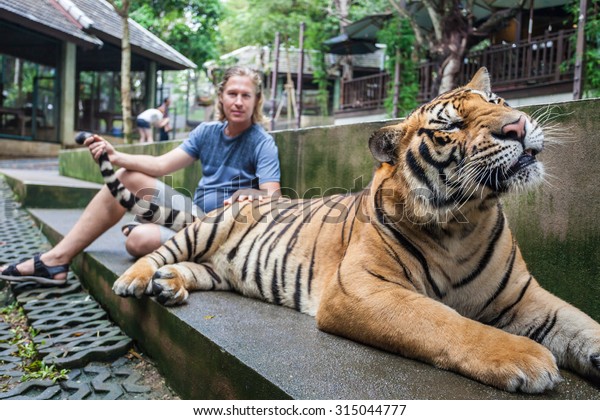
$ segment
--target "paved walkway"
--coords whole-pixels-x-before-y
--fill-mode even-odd
[[[51,158],[34,158],[12,159],[8,159],[6,160],[0,159],[0,168],[11,169],[19,169],[42,170],[47,170],[58,171],[58,159],[50,157]]]
[[[67,285],[62,287],[41,288],[34,284],[22,284],[10,286],[0,280],[0,309],[8,304],[11,299],[15,299],[23,309],[28,323],[38,334],[33,337],[19,337],[8,320],[0,316],[0,400],[5,399],[172,399],[177,398],[165,385],[161,377],[151,363],[133,350],[133,341],[114,324],[96,301],[82,289],[79,280],[73,273],[69,273]],[[13,199],[12,191],[0,176],[0,265],[18,260],[48,249],[50,245],[29,216]],[[68,379],[55,382],[47,379],[23,380],[25,369],[33,361],[23,357],[22,345],[34,342],[39,359],[47,366],[55,365],[56,370],[69,369]]]

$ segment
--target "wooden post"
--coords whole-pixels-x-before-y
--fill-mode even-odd
[[[305,24],[303,21],[300,25],[300,33],[299,38],[300,52],[298,72],[297,79],[297,96],[298,94],[297,109],[298,111],[296,116],[297,120],[297,128],[301,128],[301,118],[303,105],[302,102],[303,91],[302,90],[302,80],[304,64],[304,36]]]
[[[583,66],[583,58],[585,46],[584,28],[585,28],[587,12],[587,0],[580,0],[580,11],[578,21],[576,51],[576,59],[574,73],[573,98],[574,100],[578,100],[582,98],[582,88]]]
[[[556,54],[555,62],[553,63],[554,67],[554,71],[555,75],[554,80],[558,82],[560,79],[561,68],[560,67],[563,61],[564,49],[564,30],[558,30],[558,36]]]
[[[272,132],[275,128],[276,110],[276,99],[277,81],[277,77],[279,69],[279,59],[280,39],[280,35],[277,31],[275,37],[274,53],[275,55],[273,72],[272,72],[271,95],[271,106],[272,104],[271,113],[270,129]]]
[[[393,107],[392,118],[398,118],[399,110],[399,97],[400,75],[400,52],[398,48],[396,51],[396,57],[394,73],[393,102]]]
[[[532,39],[533,26],[534,6],[534,0],[531,0],[530,3],[529,17],[528,28],[528,36],[527,40],[529,44],[530,43]]]
[[[528,78],[532,76],[532,52],[533,45],[531,44],[532,40],[533,23],[534,9],[534,0],[530,0],[529,20],[528,25],[528,30],[526,55],[525,70],[524,75]]]

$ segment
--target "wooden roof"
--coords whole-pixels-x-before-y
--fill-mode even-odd
[[[78,48],[78,66],[84,70],[120,70],[120,51],[122,28],[121,18],[107,1],[100,0],[0,0],[0,53],[21,57],[48,65],[53,58],[49,53],[51,41],[66,41],[74,43]],[[190,68],[197,68],[195,64],[163,41],[130,19],[130,40],[132,47],[132,70],[145,70],[147,61],[155,61],[159,70],[180,70]]]

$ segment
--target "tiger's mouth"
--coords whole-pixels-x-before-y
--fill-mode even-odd
[[[539,152],[539,150],[529,148],[524,150],[508,168],[505,166],[499,166],[488,172],[485,172],[480,175],[479,180],[482,184],[498,192],[504,192],[508,190],[517,178],[521,178],[519,182],[525,182],[529,179],[529,175],[524,174],[524,170],[529,167],[538,163],[536,156]]]
[[[517,159],[511,167],[509,167],[505,174],[504,178],[507,179],[513,176],[519,172],[523,169],[537,162],[536,156],[539,152],[534,149],[525,149],[521,155]]]

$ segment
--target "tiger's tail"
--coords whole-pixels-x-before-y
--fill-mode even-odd
[[[116,200],[129,212],[137,216],[145,221],[164,226],[176,231],[180,230],[197,219],[193,214],[163,206],[157,204],[138,197],[126,188],[117,177],[106,152],[103,152],[97,161],[104,181],[107,187]],[[76,143],[82,145],[86,138],[93,135],[87,132],[80,132],[75,139]]]

